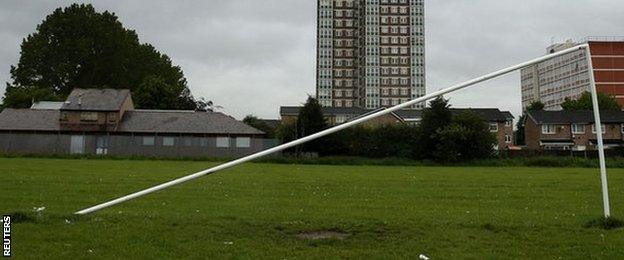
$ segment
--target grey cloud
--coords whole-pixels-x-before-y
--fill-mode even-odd
[[[248,0],[160,1],[91,1],[97,9],[115,12],[126,27],[136,30],[142,42],[148,42],[171,57],[184,70],[194,96],[203,96],[225,107],[225,111],[239,118],[250,113],[263,117],[277,118],[279,105],[296,105],[304,101],[307,94],[314,94],[316,0]],[[433,91],[543,54],[552,37],[556,41],[593,35],[621,35],[624,2],[617,0],[554,0],[550,1],[486,0],[461,1],[457,0],[428,0],[426,4],[426,47],[428,91]],[[8,68],[18,60],[21,39],[34,31],[35,26],[56,7],[69,5],[69,1],[14,1],[3,1],[0,11],[0,82],[9,81]],[[498,107],[520,113],[519,74],[514,74],[449,96],[456,107]],[[2,95],[4,85],[0,89]]]

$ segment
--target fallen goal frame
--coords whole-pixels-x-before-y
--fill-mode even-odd
[[[265,150],[198,172],[118,198],[79,211],[74,214],[82,215],[92,213],[117,204],[121,203],[192,180],[250,161],[305,143],[342,130],[356,125],[377,117],[433,99],[437,97],[507,74],[537,63],[551,59],[555,57],[581,50],[585,51],[589,74],[590,86],[597,139],[603,200],[604,218],[610,217],[610,209],[606,167],[602,131],[593,66],[591,58],[591,52],[589,44],[582,44],[554,53],[550,54],[525,62],[499,70],[488,74],[426,95],[395,106],[380,110],[370,114],[299,139]]]

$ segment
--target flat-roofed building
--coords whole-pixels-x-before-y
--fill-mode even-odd
[[[578,50],[528,67],[521,70],[521,81],[522,103],[523,111],[534,101],[543,102],[546,110],[554,110],[561,109],[561,105],[566,98],[577,99],[583,93],[589,90],[589,80],[588,65],[586,59],[586,54],[584,50]],[[586,42],[590,46],[597,91],[614,96],[620,104],[624,106],[624,37],[589,37],[577,42],[569,40],[564,43],[553,44],[547,48],[547,53],[554,53]]]
[[[65,102],[38,102],[29,109],[4,109],[0,114],[0,153],[31,154],[87,154],[162,157],[238,157],[259,151],[277,143],[265,138],[265,133],[231,117],[220,112],[160,110],[135,110],[129,90],[103,89],[75,89]]]

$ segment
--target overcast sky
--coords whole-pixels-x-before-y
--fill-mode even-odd
[[[125,27],[136,30],[142,42],[148,42],[173,59],[174,63],[182,67],[194,96],[207,98],[224,107],[223,111],[238,118],[251,114],[266,118],[278,118],[279,105],[298,105],[305,101],[306,95],[315,93],[316,0],[259,0],[137,1],[89,1],[100,11],[108,10],[117,14]],[[433,91],[545,54],[545,48],[553,41],[577,40],[587,36],[624,36],[624,0],[426,0],[425,4],[426,14],[426,54],[427,92]],[[71,1],[41,1],[3,0],[0,4],[0,82],[10,81],[9,66],[18,62],[21,39],[34,31],[37,24],[56,8],[69,5]],[[454,107],[497,107],[518,114],[521,108],[520,99],[519,73],[449,95]],[[0,87],[0,95],[4,94],[4,83]]]

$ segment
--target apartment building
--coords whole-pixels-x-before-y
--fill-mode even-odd
[[[359,107],[369,109],[392,106],[425,95],[424,14],[424,0],[318,0],[317,65],[317,98],[323,107]],[[413,108],[422,108],[425,103],[414,106]]]
[[[588,67],[585,50],[579,50],[525,68],[521,72],[522,108],[526,109],[533,101],[540,101],[545,104],[545,109],[550,110],[560,109],[566,98],[577,99],[584,92],[589,91],[589,78]],[[553,53],[587,42],[590,46],[597,91],[615,96],[619,103],[624,105],[624,37],[588,37],[580,41],[576,42],[569,40],[564,43],[553,44],[547,48],[547,53]]]
[[[525,137],[527,148],[534,150],[568,150],[579,151],[592,150],[596,149],[597,141],[594,119],[592,111],[528,111],[525,125]],[[624,143],[624,112],[620,111],[601,111],[603,142],[606,148],[621,147]]]

